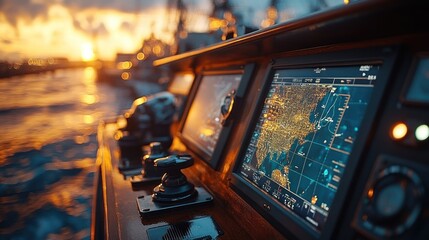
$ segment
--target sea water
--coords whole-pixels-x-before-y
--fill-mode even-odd
[[[91,68],[59,70],[45,73],[20,76],[0,80],[0,239],[89,239],[93,188],[94,165],[98,146],[96,132],[100,120],[113,118],[131,105],[129,90],[97,81],[96,70]]]

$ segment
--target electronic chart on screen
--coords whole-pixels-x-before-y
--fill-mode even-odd
[[[375,84],[379,67],[378,65],[356,65],[329,67],[305,68],[292,69],[286,68],[273,70],[272,81],[256,123],[252,129],[252,134],[249,138],[237,170],[240,175],[252,183],[261,191],[266,192],[282,206],[291,211],[319,231],[323,229],[330,209],[335,195],[348,161],[352,148],[357,136]]]

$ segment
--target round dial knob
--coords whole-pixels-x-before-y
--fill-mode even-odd
[[[376,180],[367,193],[366,202],[366,207],[365,212],[369,221],[374,227],[373,231],[378,235],[387,236],[399,235],[411,227],[415,222],[420,212],[422,205],[423,187],[419,176],[413,170],[403,166],[393,165],[382,170],[379,174]]]
[[[379,193],[375,197],[374,202],[374,206],[377,215],[381,218],[388,218],[386,219],[392,218],[400,214],[406,207],[406,190],[403,186],[407,184],[406,180],[402,179],[398,179],[398,180],[391,183],[384,188],[380,189]]]

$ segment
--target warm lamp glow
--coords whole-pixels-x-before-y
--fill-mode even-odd
[[[123,136],[123,132],[121,131],[116,131],[116,133],[114,135],[114,139],[117,140],[121,139]]]
[[[91,44],[87,43],[88,44],[84,44],[81,49],[81,56],[82,60],[86,62],[95,60],[95,55]]]
[[[209,137],[207,136],[211,136],[216,132],[212,129],[208,128],[205,128],[201,129],[200,133],[203,135]]]
[[[210,31],[215,31],[221,28],[224,24],[224,20],[216,18],[209,18],[209,27]]]
[[[147,98],[145,97],[141,97],[136,99],[135,99],[133,103],[133,106],[138,106],[146,102],[147,100]]]
[[[121,70],[126,70],[131,69],[132,65],[133,66],[131,61],[123,61],[125,62],[120,62],[117,64],[117,68]]]
[[[121,75],[121,78],[124,80],[129,80],[130,76],[131,75],[127,72],[123,72]]]
[[[123,116],[122,115],[118,117],[116,124],[118,129],[123,128],[125,128],[127,125],[127,119]]]
[[[137,59],[141,61],[142,60],[144,60],[145,56],[145,54],[141,52],[140,51],[137,55]]]
[[[398,123],[392,128],[391,135],[394,140],[399,140],[405,137],[408,131],[408,128],[406,124],[402,123]]]
[[[368,198],[372,199],[372,198],[374,195],[374,189],[373,188],[369,189],[369,191],[367,193]]]

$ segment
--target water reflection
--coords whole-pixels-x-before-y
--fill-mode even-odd
[[[96,129],[99,120],[117,115],[120,110],[129,107],[128,91],[123,89],[115,89],[110,86],[97,83],[95,70],[91,68],[72,70],[59,70],[55,72],[4,79],[0,83],[0,127],[2,134],[0,141],[0,209],[0,239],[89,239],[89,231],[94,168],[97,148]]]

